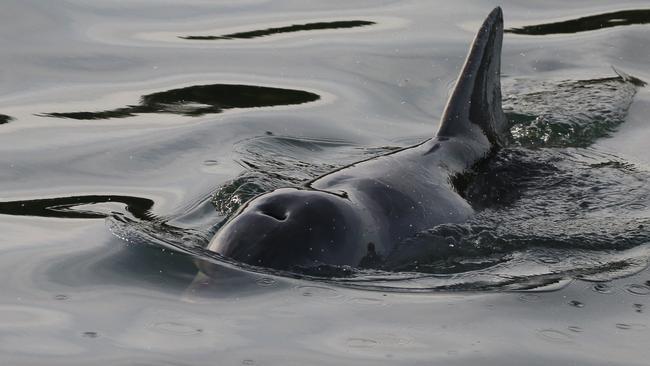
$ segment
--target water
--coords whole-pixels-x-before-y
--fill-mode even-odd
[[[1,26],[0,117],[1,246],[0,361],[13,365],[130,365],[445,364],[449,365],[646,364],[649,326],[650,274],[647,269],[648,201],[648,90],[632,79],[622,80],[610,66],[641,80],[650,81],[647,2],[580,2],[502,3],[506,25],[503,59],[504,104],[513,124],[513,144],[485,169],[469,179],[465,195],[486,210],[466,226],[433,228],[413,240],[433,249],[424,265],[395,272],[321,269],[310,278],[287,277],[219,262],[200,250],[223,220],[250,196],[278,186],[297,185],[339,166],[403,147],[431,136],[475,31],[493,4],[402,1],[263,2],[141,1],[124,4],[105,1],[4,1]],[[394,266],[412,263],[406,249]],[[437,245],[440,237],[455,239],[453,247]],[[197,276],[197,261],[207,274]],[[323,274],[340,275],[324,282]]]

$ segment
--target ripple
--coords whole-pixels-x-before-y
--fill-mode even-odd
[[[268,287],[273,286],[277,284],[277,280],[273,279],[275,278],[267,277],[259,277],[259,278],[255,280],[256,284],[263,287]]]
[[[386,334],[382,334],[377,337],[377,340],[383,345],[395,347],[406,347],[414,343],[414,339],[409,336],[388,333]]]
[[[641,331],[647,329],[647,325],[638,323],[618,323],[614,326],[619,329],[624,330]]]
[[[100,335],[96,332],[92,331],[87,331],[82,333],[82,336],[86,338],[98,338],[99,336]]]
[[[533,147],[589,147],[599,138],[604,137],[613,132],[616,127],[624,122],[638,86],[645,84],[638,79],[620,72],[618,76],[597,79],[585,80],[546,81],[542,82],[525,79],[516,79],[511,87],[517,91],[506,96],[503,101],[503,105],[511,124],[512,143],[522,146]],[[571,202],[583,202],[589,206],[588,197],[578,197]]]
[[[203,333],[202,329],[178,322],[168,321],[160,322],[150,325],[150,328],[156,331],[163,333],[184,336],[188,336],[197,335]]]
[[[560,258],[548,256],[542,256],[538,259],[539,261],[540,262],[546,264],[556,264],[561,262]]]
[[[204,166],[208,166],[212,167],[213,166],[217,166],[221,164],[222,163],[218,160],[210,159],[208,160],[204,160],[203,163]]]
[[[568,302],[569,305],[578,308],[583,308],[585,306],[582,302],[574,300],[572,300]]]
[[[573,336],[559,330],[553,329],[543,329],[538,331],[538,335],[543,339],[549,341],[559,343],[568,343],[573,341]]]
[[[296,290],[301,293],[302,296],[307,297],[333,299],[342,297],[342,295],[335,289],[323,286],[307,285],[296,286]]]
[[[612,293],[612,289],[611,286],[603,283],[597,283],[599,284],[595,284],[592,288],[594,291],[603,294],[610,294]]]
[[[626,285],[626,290],[630,293],[637,295],[645,296],[650,295],[650,287],[644,285],[636,284],[631,284],[627,286]]]
[[[346,345],[351,348],[372,348],[376,347],[379,343],[379,342],[373,339],[356,337],[352,337],[354,338],[348,338],[346,341]]]
[[[523,294],[518,297],[519,300],[523,302],[530,303],[540,302],[541,298],[539,295],[535,294]]]

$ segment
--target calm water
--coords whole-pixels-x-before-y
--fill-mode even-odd
[[[466,1],[161,1],[3,1],[0,17],[0,186],[0,363],[8,365],[375,365],[379,364],[426,365],[646,365],[650,352],[650,273],[647,268],[650,219],[650,158],[648,154],[650,93],[635,79],[617,77],[611,67],[645,81],[650,80],[650,3],[595,1],[502,2],[506,29],[502,67],[506,109],[512,121],[515,148],[492,163],[498,172],[530,171],[510,187],[508,178],[478,174],[477,181],[519,192],[507,208],[491,207],[462,230],[458,245],[424,268],[406,268],[408,274],[364,273],[332,282],[306,278],[288,278],[214,262],[200,251],[222,221],[246,198],[277,186],[296,185],[333,168],[431,137],[475,31],[494,4]],[[196,261],[206,271],[198,277]],[[417,240],[431,244],[426,233]]]

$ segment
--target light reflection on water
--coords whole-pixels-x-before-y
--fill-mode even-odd
[[[430,136],[474,31],[462,25],[478,23],[492,6],[483,4],[395,1],[379,6],[373,2],[251,2],[231,4],[141,1],[130,5],[73,1],[54,6],[37,2],[7,2],[3,7],[0,97],[1,202],[77,196],[149,197],[155,202],[152,211],[157,217],[182,212],[243,170],[233,162],[233,145],[243,140],[271,133],[330,141],[341,140],[362,146],[398,146]],[[21,217],[2,215],[0,220],[1,244],[0,355],[10,365],[155,364],[169,365],[256,364],[408,364],[441,363],[452,365],[583,364],[644,364],[648,357],[647,343],[648,271],[604,283],[575,281],[559,291],[544,293],[444,293],[431,295],[367,292],[307,281],[266,276],[223,268],[214,276],[197,280],[192,258],[123,242],[109,234],[102,219]],[[506,35],[503,67],[505,76],[577,81],[611,74],[610,64],[647,81],[648,25],[626,25],[558,37]],[[175,114],[151,114],[121,121],[73,121],[35,116],[46,111],[101,111],[137,103],[138,96],[190,85],[233,83],[305,90],[331,95],[326,103],[205,115],[188,121]],[[341,19],[374,21],[378,24],[356,28],[299,32],[292,35],[229,42],[187,41],[175,37],[204,30],[252,30]],[[525,5],[504,3],[506,24],[533,25],[565,19],[569,11],[577,18],[622,10],[612,3],[561,2]],[[614,153],[623,151],[634,160],[647,163],[649,95],[641,89],[619,134],[598,143]],[[385,18],[406,20],[396,26],[382,27]],[[103,206],[107,210],[123,210],[123,204]],[[206,171],[206,160],[221,162]],[[630,2],[623,9],[644,8]],[[153,38],[132,36],[154,34]]]

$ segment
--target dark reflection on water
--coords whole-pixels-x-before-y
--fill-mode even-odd
[[[7,115],[1,114],[0,115],[0,125],[3,124],[5,124],[13,120],[13,118]]]
[[[179,36],[179,38],[189,40],[221,40],[244,39],[250,39],[274,35],[282,33],[290,33],[304,31],[320,30],[333,29],[350,28],[373,25],[377,23],[370,21],[363,21],[353,20],[351,21],[314,22],[313,23],[299,24],[289,25],[291,26],[278,27],[242,32],[227,34],[219,36]]]
[[[621,124],[625,121],[628,111],[638,87],[644,86],[646,82],[616,70],[619,75],[615,77],[581,80],[549,81],[515,80],[511,87],[514,91],[504,98],[504,109],[511,125],[511,143],[518,146],[531,147],[588,147],[599,139],[610,135]],[[548,104],[552,101],[552,107]]]
[[[28,200],[0,202],[0,214],[23,216],[31,216],[82,219],[89,219],[104,218],[109,216],[110,212],[104,213],[100,210],[94,210],[90,208],[79,208],[79,206],[112,203],[121,203],[126,205],[126,210],[139,219],[149,219],[153,217],[148,210],[155,204],[152,200],[140,197],[113,195],[87,195],[83,196],[75,196]]]
[[[527,35],[569,34],[589,31],[612,27],[639,24],[645,24],[650,23],[650,9],[641,9],[637,10],[626,10],[589,16],[579,18],[565,21],[534,25],[508,29],[504,32]]]
[[[211,113],[220,113],[227,109],[264,107],[301,104],[318,100],[320,96],[314,93],[298,90],[250,85],[222,84],[214,84],[210,85],[197,85],[154,93],[142,96],[139,104],[110,110],[94,112],[67,112],[45,113],[44,116],[85,120],[133,117],[137,114],[150,113],[166,113],[190,116],[200,116]]]

